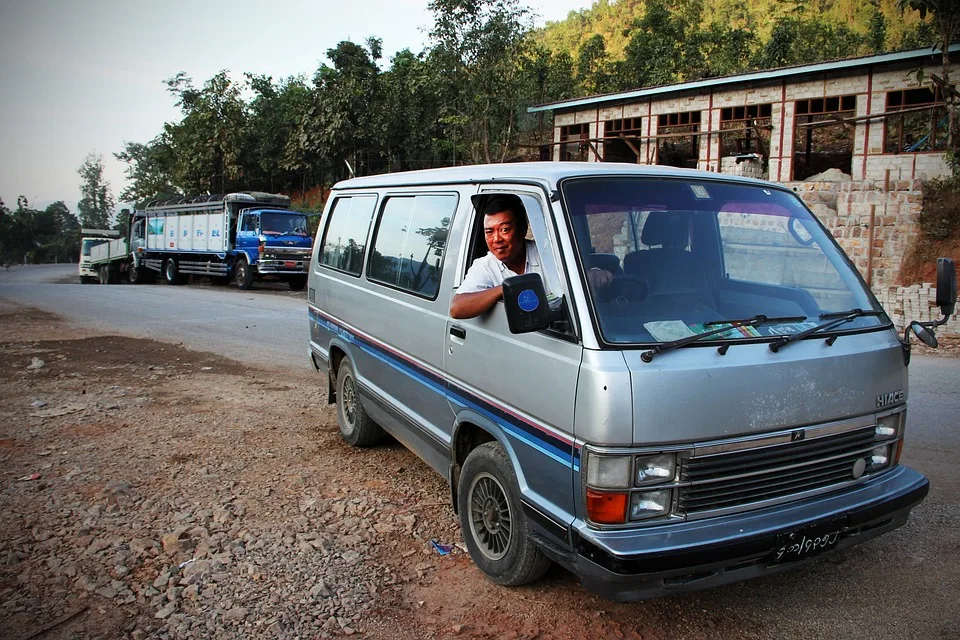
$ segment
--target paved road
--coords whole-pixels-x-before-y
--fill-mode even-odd
[[[239,291],[235,287],[150,285],[134,286],[126,284],[112,286],[65,284],[77,274],[76,265],[38,265],[0,270],[0,296],[20,303],[56,313],[75,324],[128,335],[184,344],[192,349],[214,352],[239,361],[263,365],[309,367],[307,356],[308,326],[305,292],[266,290]]]

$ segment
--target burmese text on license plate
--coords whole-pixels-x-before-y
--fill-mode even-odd
[[[790,562],[811,556],[834,547],[838,541],[840,536],[839,530],[818,535],[810,535],[798,534],[791,540],[787,541],[778,548],[774,554],[773,559],[774,563]]]

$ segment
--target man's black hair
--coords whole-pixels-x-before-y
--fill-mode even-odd
[[[492,215],[506,211],[511,212],[520,237],[524,237],[527,233],[528,223],[524,207],[519,197],[511,194],[495,195],[487,200],[482,210],[482,216]]]

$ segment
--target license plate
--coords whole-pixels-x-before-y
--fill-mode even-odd
[[[821,523],[779,536],[778,541],[771,560],[771,564],[780,564],[793,562],[808,558],[830,550],[839,542],[843,528],[842,521],[831,521],[825,523]]]
[[[284,264],[285,267],[291,268],[296,266],[296,262],[294,261],[285,261]]]

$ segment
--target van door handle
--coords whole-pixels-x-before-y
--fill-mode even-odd
[[[466,339],[466,330],[464,327],[457,325],[452,325],[449,331],[450,335],[457,338],[462,339]]]

